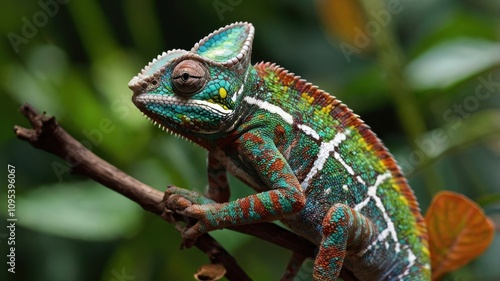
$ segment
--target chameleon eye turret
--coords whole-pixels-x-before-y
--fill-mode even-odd
[[[132,101],[147,117],[162,128],[175,134],[180,135],[200,145],[205,146],[202,136],[218,134],[232,128],[235,122],[242,116],[241,112],[236,112],[236,104],[241,102],[242,93],[245,89],[245,82],[252,72],[255,77],[255,73],[250,63],[251,45],[254,34],[254,27],[247,23],[236,23],[220,29],[210,34],[201,40],[189,51],[177,49],[162,53],[141,70],[129,83],[129,88],[133,90]]]
[[[209,78],[209,74],[207,70],[204,65],[200,62],[195,60],[184,60],[175,66],[172,72],[172,84],[173,84],[175,93],[183,97],[189,97],[195,94],[201,90],[205,85]]]

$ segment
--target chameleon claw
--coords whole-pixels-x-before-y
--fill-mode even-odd
[[[177,194],[172,194],[174,195],[170,195],[166,201],[166,205],[168,209],[178,211],[182,211],[191,206],[193,204],[189,200]]]
[[[175,189],[177,188],[173,185],[168,185],[164,193],[163,200],[163,201],[167,201],[167,200],[171,195],[175,194]]]
[[[165,209],[161,215],[161,217],[165,220],[170,223],[175,223],[176,221],[174,217],[174,212],[171,210],[167,208],[165,208]]]

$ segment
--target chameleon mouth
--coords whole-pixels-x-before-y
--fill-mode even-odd
[[[231,114],[234,110],[224,109],[220,104],[212,103],[207,101],[191,99],[180,98],[173,96],[166,96],[154,94],[139,93],[137,94],[134,93],[133,99],[133,103],[141,107],[145,107],[149,104],[154,104],[158,105],[162,107],[169,107],[173,108],[177,107],[181,107],[200,108],[198,109],[209,111],[213,114],[224,116]]]
[[[225,109],[220,105],[201,100],[188,99],[171,96],[166,96],[144,93],[134,94],[132,100],[137,107],[150,119],[156,124],[160,125],[163,130],[169,131],[174,129],[181,122],[191,128],[191,130],[201,133],[205,133],[209,134],[218,131],[221,127],[224,120],[230,119],[233,114],[233,110]],[[208,123],[204,121],[199,122],[199,120],[206,120],[207,118],[211,120],[218,120],[221,122]]]

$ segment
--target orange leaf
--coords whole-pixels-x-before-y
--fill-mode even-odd
[[[486,216],[478,205],[466,197],[460,194],[446,191],[437,194],[434,198],[425,218],[428,229],[432,268],[432,280],[439,280],[446,273],[456,269],[466,264],[486,250],[492,241],[494,234],[494,223]]]
[[[357,48],[361,51],[371,50],[371,39],[367,37],[365,30],[366,21],[363,10],[360,4],[357,0],[317,0],[316,2],[319,15],[327,31],[333,36],[337,37],[342,41]]]

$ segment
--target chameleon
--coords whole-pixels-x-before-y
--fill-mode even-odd
[[[255,30],[251,23],[237,22],[214,31],[194,45],[190,51],[176,49],[160,54],[131,79],[128,85],[133,92],[132,99],[134,104],[146,117],[166,131],[192,142],[208,151],[207,162],[208,187],[205,194],[173,186],[167,188],[167,207],[178,213],[198,220],[181,231],[186,244],[207,232],[231,226],[279,220],[292,231],[318,246],[314,262],[313,280],[337,280],[342,267],[351,271],[358,280],[430,280],[430,262],[426,227],[415,196],[395,160],[370,128],[340,100],[274,63],[264,62],[251,65],[251,53]],[[227,172],[255,190],[255,194],[231,201]]]

